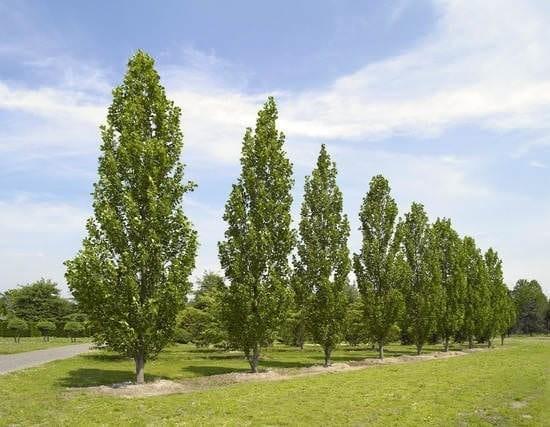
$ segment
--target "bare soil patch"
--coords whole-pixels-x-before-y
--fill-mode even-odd
[[[232,373],[187,379],[179,381],[161,380],[143,384],[123,383],[91,387],[69,388],[68,391],[85,391],[90,393],[108,395],[129,398],[135,398],[182,393],[187,393],[246,382],[259,381],[278,381],[320,374],[335,373],[359,370],[375,366],[410,363],[461,356],[474,352],[487,350],[478,348],[470,350],[460,351],[436,352],[415,356],[405,355],[394,357],[388,357],[382,360],[378,359],[366,359],[359,361],[352,361],[348,363],[335,363],[328,367],[318,365],[302,368],[275,369],[257,373]]]

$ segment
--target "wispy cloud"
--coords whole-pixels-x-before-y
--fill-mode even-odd
[[[404,211],[412,200],[423,201],[432,215],[453,216],[461,232],[479,236],[481,244],[496,244],[511,266],[506,277],[516,277],[531,268],[550,282],[550,276],[518,251],[521,246],[536,248],[541,237],[533,228],[546,226],[543,210],[528,219],[512,206],[538,202],[510,193],[504,186],[496,188],[483,180],[484,159],[473,155],[407,150],[404,145],[393,145],[393,137],[432,139],[448,130],[465,124],[497,133],[528,131],[531,137],[512,148],[512,158],[527,157],[550,144],[540,133],[550,129],[550,59],[546,53],[550,40],[550,3],[534,1],[489,0],[481,2],[438,0],[433,3],[438,21],[434,31],[404,54],[371,63],[320,88],[295,90],[280,88],[258,92],[249,87],[246,72],[213,52],[202,52],[187,46],[182,50],[183,64],[174,62],[174,55],[159,56],[158,66],[169,96],[181,106],[186,158],[209,165],[210,173],[220,167],[237,165],[244,127],[254,125],[257,109],[269,94],[277,94],[280,110],[280,127],[287,134],[288,150],[299,174],[309,173],[321,141],[326,141],[341,171],[339,179],[346,195],[346,207],[354,222],[359,203],[374,172],[387,174]],[[42,54],[40,49],[24,48],[24,55],[0,43],[0,54],[16,57],[34,70],[50,77],[36,85],[0,79],[0,152],[10,156],[11,169],[36,171],[38,160],[53,166],[52,159],[68,159],[63,167],[79,169],[75,158],[95,158],[99,138],[98,127],[104,120],[112,86],[118,82],[106,69],[52,53]],[[0,200],[0,231],[6,239],[0,249],[12,252],[10,263],[20,269],[26,255],[37,260],[33,275],[53,264],[58,281],[63,277],[60,262],[78,247],[87,210],[63,200],[44,200],[26,196]],[[189,217],[196,222],[202,243],[198,268],[217,268],[216,242],[224,234],[220,208],[202,196],[188,200]],[[519,232],[504,239],[507,222],[513,221]],[[537,158],[528,164],[543,170],[546,160]],[[393,12],[397,20],[408,2],[404,1]],[[20,276],[10,267],[9,280]],[[54,242],[63,241],[62,249],[54,249]],[[359,235],[354,228],[353,238],[356,243]],[[299,201],[301,187],[294,192]]]

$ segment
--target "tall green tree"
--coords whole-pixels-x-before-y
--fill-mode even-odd
[[[396,237],[396,230],[398,209],[395,200],[391,197],[389,183],[383,176],[379,175],[372,178],[369,190],[364,199],[359,213],[362,235],[362,244],[360,252],[354,255],[354,269],[363,302],[367,334],[378,346],[380,359],[384,358],[384,347],[390,334],[392,327],[399,319],[403,310],[403,297],[401,291],[404,278],[404,261]]]
[[[472,237],[466,236],[463,240],[462,246],[463,266],[466,279],[466,285],[464,297],[464,320],[462,328],[462,335],[468,340],[469,348],[473,348],[474,337],[481,341],[484,337],[489,317],[489,307],[487,277],[487,268],[482,254],[475,241]]]
[[[408,266],[407,279],[404,284],[403,291],[405,298],[405,311],[404,324],[411,338],[417,349],[417,354],[421,353],[424,344],[433,332],[437,331],[437,323],[440,317],[442,297],[441,277],[438,266],[432,230],[429,224],[423,205],[417,203],[413,203],[409,212],[405,214],[405,219],[398,225],[398,233],[402,251]]]
[[[258,114],[255,131],[249,128],[245,131],[241,159],[241,174],[233,188],[226,204],[224,218],[227,224],[224,241],[219,243],[220,262],[230,283],[226,299],[224,318],[230,342],[234,347],[242,349],[247,357],[252,371],[257,372],[261,348],[272,342],[284,316],[290,298],[289,281],[290,270],[288,259],[293,247],[295,238],[291,226],[291,210],[292,199],[291,190],[293,185],[292,166],[283,148],[285,137],[276,129],[277,111],[274,99],[270,97]]]
[[[94,215],[87,223],[87,236],[80,251],[75,258],[67,262],[67,282],[80,307],[88,316],[96,341],[107,343],[112,349],[135,359],[136,381],[141,384],[144,380],[144,368],[146,361],[155,357],[171,340],[178,311],[185,302],[190,287],[189,276],[194,266],[197,244],[196,233],[182,210],[183,195],[195,187],[192,183],[183,184],[184,167],[180,159],[183,143],[180,121],[180,108],[167,98],[152,58],[141,50],[128,61],[128,68],[122,84],[113,90],[113,101],[108,112],[106,125],[101,128],[102,143],[98,171],[98,180],[94,187],[93,198]]]
[[[544,318],[547,305],[547,299],[538,281],[533,280],[519,279],[512,292],[512,295],[516,306],[517,314],[517,322],[516,329],[520,332],[530,334],[544,332]]]
[[[343,212],[343,196],[336,182],[337,174],[336,164],[332,161],[323,143],[315,168],[310,176],[305,179],[303,203],[301,209],[301,219],[299,225],[299,242],[297,246],[298,257],[295,261],[295,269],[310,294],[308,312],[308,324],[315,342],[323,347],[326,367],[330,365],[332,352],[343,337],[347,300],[347,279],[351,266],[347,244],[350,231],[347,217]]]
[[[503,299],[499,302],[497,309],[498,317],[497,328],[497,332],[501,338],[501,345],[504,345],[504,340],[507,334],[509,334],[516,322],[517,313],[516,312],[516,308],[512,297],[511,292],[505,284],[505,295]]]
[[[461,257],[461,240],[457,233],[453,228],[450,219],[440,219],[438,218],[433,225],[433,235],[438,267],[441,279],[442,290],[441,311],[441,316],[438,322],[438,331],[444,340],[444,350],[448,352],[450,339],[458,332],[464,317],[464,306],[465,276],[462,268]]]
[[[489,348],[492,346],[492,340],[498,333],[502,325],[505,321],[503,317],[505,316],[506,306],[508,295],[507,288],[504,282],[502,267],[502,260],[499,258],[498,253],[491,248],[489,248],[484,256],[487,274],[488,312],[485,334]]]

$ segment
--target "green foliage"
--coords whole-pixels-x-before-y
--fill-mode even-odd
[[[464,318],[464,296],[466,285],[466,278],[462,266],[462,243],[458,234],[452,227],[450,219],[440,219],[438,218],[433,226],[433,236],[437,262],[442,286],[441,316],[438,322],[438,331],[445,341],[445,350],[448,349],[450,338],[454,337],[459,330]]]
[[[486,327],[485,336],[488,341],[488,345],[491,346],[492,338],[499,333],[503,334],[510,320],[507,310],[509,309],[508,300],[508,290],[504,282],[502,267],[502,262],[498,255],[498,253],[491,248],[484,255],[487,273],[489,301],[489,315]]]
[[[56,329],[56,324],[50,321],[45,320],[39,322],[35,325],[37,329],[38,329],[44,338],[45,340],[49,340],[49,338]]]
[[[9,310],[8,309],[8,301],[7,297],[4,293],[0,292],[0,318],[8,315]]]
[[[413,203],[410,210],[398,227],[399,240],[408,267],[406,273],[407,279],[403,287],[403,293],[405,297],[405,315],[403,324],[416,347],[419,355],[424,344],[437,329],[440,317],[443,295],[441,283],[441,274],[438,263],[436,248],[434,242],[433,231],[430,226],[423,205],[417,203]]]
[[[19,342],[20,338],[20,336],[28,330],[28,325],[26,321],[20,318],[14,317],[13,317],[8,320],[7,325],[8,330],[10,330],[13,335],[16,342]]]
[[[85,332],[85,326],[82,322],[74,321],[68,321],[64,326],[64,330],[71,339],[71,341],[75,341],[76,338],[79,337],[83,336]]]
[[[37,322],[44,319],[53,321],[61,319],[75,310],[74,304],[66,299],[62,298],[56,283],[50,280],[43,278],[35,282],[6,291],[2,299],[5,312],[30,322]]]
[[[227,343],[227,338],[225,330],[222,323],[222,306],[227,289],[222,276],[212,272],[204,272],[203,276],[197,282],[197,289],[194,293],[194,297],[190,305],[178,314],[175,339],[176,342],[185,343],[193,343],[199,347],[203,347],[211,345],[225,347]]]
[[[400,289],[403,285],[405,269],[404,261],[399,249],[395,234],[396,230],[396,222],[398,211],[397,204],[391,196],[389,183],[383,176],[379,175],[371,179],[369,191],[363,200],[359,215],[361,223],[362,239],[362,245],[359,254],[354,254],[354,268],[360,292],[363,300],[366,333],[379,347],[380,355],[383,359],[383,347],[388,341],[388,336],[392,327],[400,318],[403,308],[403,297]]]
[[[138,383],[142,381],[144,361],[155,357],[172,338],[177,314],[184,303],[190,287],[189,276],[193,268],[197,245],[195,232],[183,211],[182,204],[183,195],[194,187],[194,183],[182,184],[184,167],[180,160],[183,142],[180,126],[180,109],[167,99],[151,57],[139,50],[129,61],[123,83],[113,90],[113,101],[108,111],[107,124],[101,128],[102,141],[98,172],[99,178],[94,187],[93,198],[94,217],[87,222],[87,236],[84,240],[82,249],[73,260],[67,261],[67,282],[82,311],[87,314],[97,341],[107,343],[113,350],[135,358]]]
[[[356,346],[362,343],[366,343],[369,339],[364,320],[364,312],[363,301],[360,299],[356,299],[348,305],[345,317],[344,326],[344,338],[346,342],[353,346]]]
[[[536,280],[531,280],[519,279],[512,292],[517,312],[517,323],[516,328],[519,332],[530,334],[544,332],[544,319],[546,312],[548,303],[540,285]]]
[[[465,312],[462,330],[462,334],[469,342],[471,347],[475,336],[479,340],[486,339],[488,324],[490,321],[490,307],[487,266],[479,248],[477,247],[474,239],[468,236],[463,239],[463,267],[466,279],[464,306]]]
[[[199,347],[206,347],[210,345],[214,345],[220,347],[225,347],[227,339],[226,333],[221,323],[221,315],[222,293],[215,293],[202,298],[202,308],[196,305],[187,307],[178,314],[177,324],[178,332],[177,342],[192,343]]]
[[[337,171],[324,145],[322,144],[316,167],[310,176],[306,177],[304,188],[304,199],[301,210],[301,219],[299,225],[300,240],[297,247],[298,256],[294,261],[298,281],[304,284],[306,295],[308,326],[311,331],[314,341],[323,347],[325,355],[325,365],[329,365],[332,351],[342,339],[347,300],[346,287],[350,267],[349,251],[347,245],[350,230],[347,217],[343,212],[343,199],[342,194],[336,183]]]
[[[220,262],[230,283],[226,299],[224,319],[230,343],[233,347],[242,349],[249,358],[252,371],[256,371],[261,347],[272,343],[284,317],[289,298],[289,267],[288,258],[294,243],[294,235],[291,229],[291,217],[290,210],[292,202],[291,188],[293,184],[292,166],[283,149],[284,137],[276,128],[277,110],[274,99],[270,97],[258,114],[255,131],[248,127],[244,137],[241,159],[241,174],[233,188],[226,204],[224,218],[227,224],[224,241],[219,243]]]
[[[205,271],[197,283],[198,288],[194,294],[194,298],[191,304],[198,309],[205,309],[210,305],[212,298],[217,299],[219,295],[224,293],[226,289],[223,276],[213,272]]]

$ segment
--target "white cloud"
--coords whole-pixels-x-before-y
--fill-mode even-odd
[[[535,168],[542,169],[546,169],[547,167],[548,166],[544,163],[535,160],[531,160],[529,164],[533,167]]]
[[[371,176],[379,172],[387,175],[404,211],[412,199],[423,201],[431,214],[450,216],[457,219],[462,232],[477,235],[482,243],[495,241],[495,246],[502,247],[513,275],[533,271],[550,284],[542,259],[520,251],[515,235],[501,238],[513,219],[518,229],[524,230],[522,213],[510,210],[509,205],[533,202],[483,184],[479,174],[485,165],[476,157],[410,153],[379,147],[374,141],[397,135],[420,137],[437,135],[451,127],[466,124],[502,132],[509,130],[548,130],[550,121],[550,57],[546,54],[550,40],[550,4],[545,2],[492,0],[473,2],[458,1],[434,1],[438,19],[435,31],[406,53],[370,64],[321,88],[298,91],[274,90],[280,105],[280,127],[287,135],[289,151],[299,173],[308,173],[317,154],[319,140],[325,140],[339,165],[348,211],[353,220]],[[105,118],[110,88],[116,82],[109,81],[105,70],[71,64],[56,83],[34,88],[0,80],[0,114],[22,117],[21,121],[0,131],[0,149],[18,164],[24,159],[82,153],[96,153],[99,140],[98,126]],[[186,146],[184,157],[207,161],[212,165],[237,162],[244,128],[254,125],[257,109],[269,94],[250,92],[242,72],[213,55],[186,49],[187,66],[183,67],[159,62],[159,69],[169,95],[183,110],[182,120]],[[5,237],[4,251],[10,251],[21,236],[29,241],[19,250],[12,250],[10,265],[20,266],[15,261],[19,253],[46,260],[58,268],[65,255],[53,255],[64,251],[72,255],[83,230],[82,211],[67,204],[55,204],[22,199],[0,202],[0,230]],[[216,243],[223,234],[220,210],[190,202],[189,217],[196,221],[201,237],[199,268],[217,268]],[[530,141],[519,145],[514,157],[521,157],[548,144],[548,140],[536,136]],[[34,68],[59,70],[61,62],[54,58],[25,59]],[[529,227],[522,236],[526,248],[538,248],[539,233]],[[52,243],[63,239],[67,236],[67,251],[54,248]],[[546,226],[542,215],[528,219],[531,223]],[[545,164],[537,160],[530,163],[535,167]],[[19,277],[10,266],[11,277]]]
[[[547,128],[550,121],[550,62],[545,50],[550,42],[550,28],[545,18],[550,10],[550,5],[542,2],[489,1],[482,2],[435,1],[439,19],[435,31],[409,52],[396,57],[372,63],[349,75],[341,77],[327,87],[311,91],[285,92],[277,91],[281,113],[281,126],[291,138],[352,139],[363,141],[398,134],[433,136],[452,126],[467,123],[494,129],[532,129]],[[184,68],[161,64],[161,73],[170,95],[182,108],[187,143],[195,153],[223,161],[238,160],[238,149],[245,126],[253,125],[257,108],[266,97],[266,93],[247,93],[246,80],[238,81],[238,71],[214,55],[187,49],[184,53],[188,65]],[[108,94],[105,73],[91,68],[82,73],[72,73],[63,89],[47,87],[36,89],[16,88],[0,82],[0,109],[23,111],[38,116],[58,119],[63,117],[96,127],[104,119]],[[85,93],[78,90],[80,83],[89,90]]]

